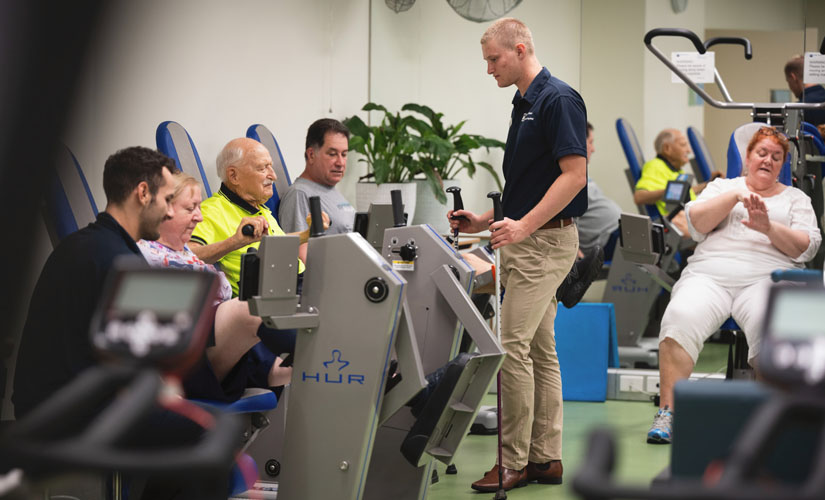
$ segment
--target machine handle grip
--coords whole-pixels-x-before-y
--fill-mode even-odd
[[[250,237],[254,236],[254,226],[251,224],[247,224],[242,227],[241,231],[243,235]]]
[[[391,198],[392,208],[394,224],[394,227],[402,227],[406,225],[405,223],[403,211],[403,204],[400,190],[393,190],[390,192]]]
[[[747,38],[741,37],[736,37],[724,36],[722,37],[714,37],[710,38],[704,42],[704,47],[707,49],[714,45],[723,44],[734,44],[743,45],[745,57],[748,60],[752,59],[752,50],[751,43]]]
[[[320,199],[318,196],[313,196],[308,198],[311,221],[310,236],[313,237],[322,236],[324,233],[323,220]]]
[[[681,28],[658,28],[650,30],[645,36],[644,41],[645,45],[650,46],[653,38],[660,36],[665,36],[684,37],[691,41],[699,53],[703,55],[706,51],[706,48],[699,37],[693,32],[689,30]]]
[[[487,194],[487,197],[493,200],[494,216],[494,221],[498,221],[503,220],[503,213],[501,201],[501,193],[497,191],[492,191]]]
[[[464,209],[463,201],[461,195],[461,188],[456,186],[452,186],[448,188],[447,187],[446,192],[453,195],[453,200],[454,202],[453,211],[465,210]],[[457,220],[468,220],[467,216],[461,215],[452,215],[450,219]]]
[[[461,188],[456,186],[451,186],[446,189],[446,192],[453,195],[453,207],[454,211],[463,210],[464,208],[463,201],[461,195]]]

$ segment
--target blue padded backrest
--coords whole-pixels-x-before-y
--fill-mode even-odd
[[[638,181],[641,176],[641,171],[642,167],[645,162],[643,156],[638,140],[630,124],[623,117],[616,120],[616,128],[620,142],[625,153],[634,181]]]
[[[192,139],[183,126],[173,121],[165,121],[158,126],[156,132],[156,142],[158,150],[175,160],[179,169],[200,180],[205,192],[204,199],[212,195],[211,189],[196,148]]]
[[[246,132],[246,137],[256,140],[264,145],[269,152],[273,162],[273,169],[276,175],[275,188],[273,195],[266,203],[276,218],[278,217],[278,209],[281,198],[292,183],[291,182],[281,151],[273,133],[265,126],[261,124],[254,124],[249,127]]]
[[[59,148],[55,164],[55,172],[49,182],[45,202],[44,218],[54,246],[68,235],[92,222],[96,219],[98,212],[93,196],[80,166],[75,156],[65,145],[61,144]]]
[[[616,120],[616,128],[621,145],[626,156],[634,184],[640,179],[642,167],[645,163],[641,148],[635,133],[628,121],[622,117]],[[655,205],[646,205],[645,208],[648,214],[652,218],[659,218],[660,215]]]
[[[757,122],[752,122],[743,125],[734,130],[730,139],[727,154],[727,161],[728,159],[726,178],[733,178],[741,175],[743,164],[743,160],[746,156],[747,146],[753,136],[758,130],[767,125]],[[792,177],[790,165],[790,155],[788,155],[780,173],[778,180],[786,185],[792,185]]]
[[[698,182],[704,182],[710,179],[711,174],[715,169],[711,156],[704,139],[701,133],[690,125],[687,129],[687,136],[702,175],[702,179],[697,179]]]

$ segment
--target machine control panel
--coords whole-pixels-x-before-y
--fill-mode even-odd
[[[788,284],[777,284],[771,290],[764,324],[762,353],[760,367],[765,377],[776,382],[790,384],[800,384],[825,390],[825,325],[820,316],[825,304],[825,289],[821,286],[800,286]]]
[[[199,354],[209,333],[214,316],[206,311],[216,300],[217,276],[210,273],[170,269],[126,268],[116,267],[110,276],[91,325],[92,344],[100,351],[112,358],[134,360],[140,363],[159,365],[178,370],[177,365]]]

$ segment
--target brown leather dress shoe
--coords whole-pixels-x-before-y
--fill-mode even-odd
[[[542,464],[529,461],[525,471],[527,481],[536,481],[542,484],[562,484],[563,467],[561,460],[555,460]]]
[[[504,467],[502,475],[502,485],[505,491],[509,490],[516,487],[522,487],[527,485],[526,469],[515,470]],[[491,470],[486,473],[482,479],[472,483],[471,488],[477,491],[484,492],[495,492],[499,489],[498,470],[498,465],[495,465]]]

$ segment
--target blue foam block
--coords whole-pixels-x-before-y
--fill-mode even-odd
[[[616,333],[614,305],[609,303],[581,303],[569,309],[559,304],[554,326],[555,330],[556,344],[561,370],[563,399],[571,401],[605,401],[607,391],[607,367],[618,367],[618,351]]]

